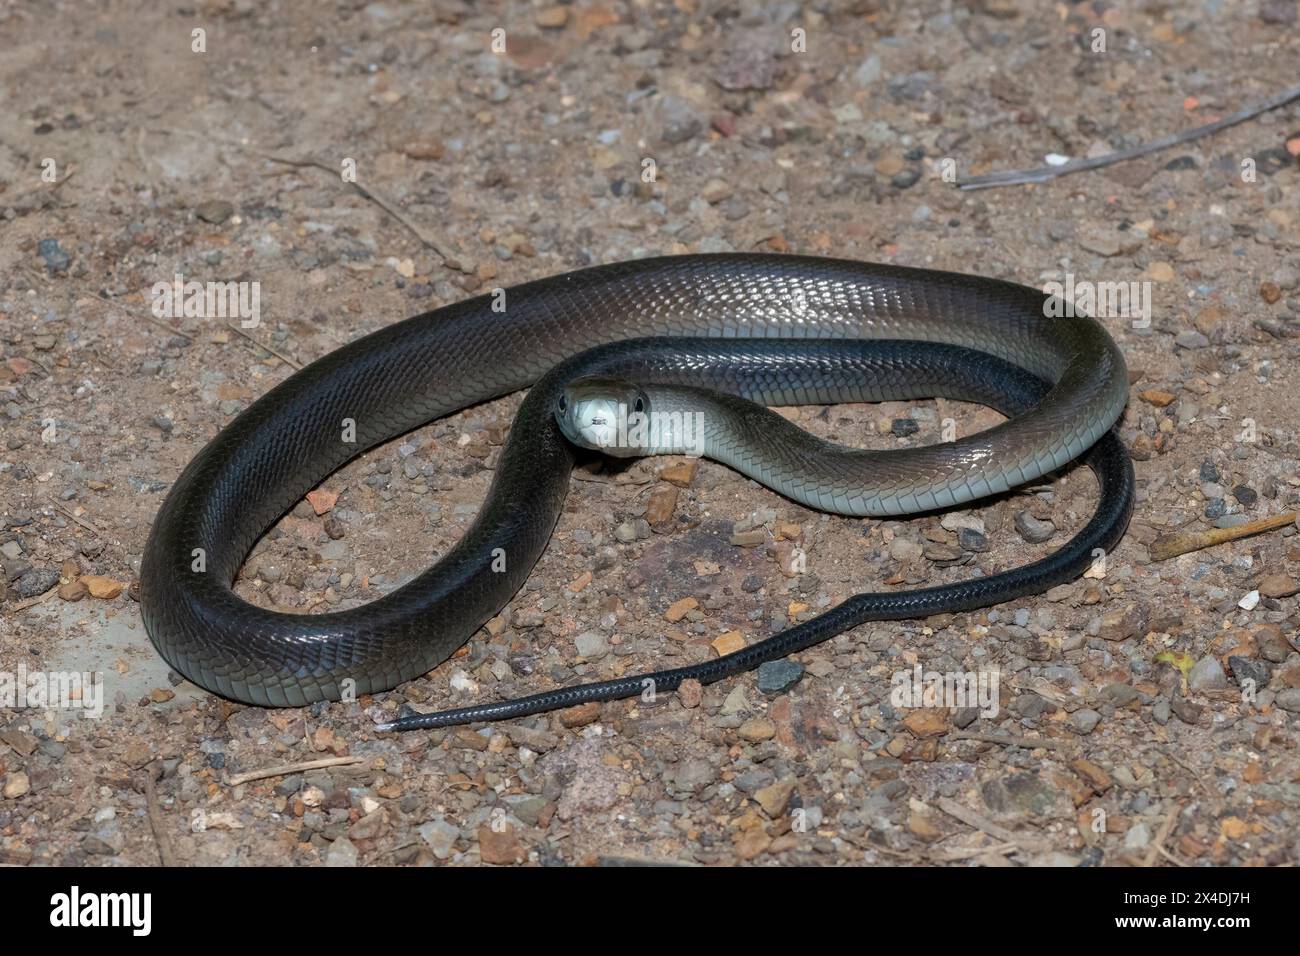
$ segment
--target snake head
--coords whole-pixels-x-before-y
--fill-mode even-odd
[[[649,396],[641,388],[621,380],[598,378],[587,378],[572,382],[565,386],[556,402],[555,415],[561,431],[569,441],[580,447],[596,450],[615,457],[636,457],[646,453],[642,435],[644,430],[635,426],[650,412]]]

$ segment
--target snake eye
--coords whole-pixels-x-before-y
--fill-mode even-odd
[[[635,402],[634,411],[638,413],[644,413],[644,402],[643,398],[638,396]]]

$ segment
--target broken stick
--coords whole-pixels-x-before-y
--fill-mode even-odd
[[[1297,511],[1282,514],[1227,528],[1217,528],[1201,532],[1188,532],[1158,537],[1148,551],[1152,561],[1162,561],[1179,555],[1286,526],[1297,520]]]
[[[230,786],[236,786],[256,780],[288,775],[310,770],[364,763],[367,759],[358,755],[337,757],[320,759],[250,771],[230,776],[226,782]]]
[[[1046,182],[1057,177],[1107,166],[1137,158],[1206,136],[1241,123],[1300,98],[1300,85],[1282,91],[1260,102],[1204,125],[1166,136],[1141,145],[1096,157],[1075,159],[1058,166],[1047,166],[1031,169],[1003,171],[958,179],[957,186],[966,190]]]

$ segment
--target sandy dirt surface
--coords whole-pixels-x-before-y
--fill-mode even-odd
[[[1147,548],[1161,534],[1263,518],[1299,505],[1300,111],[1294,105],[1157,156],[1036,186],[963,193],[947,177],[1042,164],[1046,155],[1092,156],[1210,121],[1293,84],[1300,40],[1294,0],[1103,3],[678,0],[541,5],[490,3],[5,2],[0,18],[0,672],[100,672],[103,709],[0,706],[0,862],[30,864],[567,864],[648,859],[686,864],[1283,865],[1300,859],[1300,654],[1296,653],[1300,551],[1292,527],[1156,563]],[[1105,316],[1134,380],[1121,434],[1137,458],[1138,500],[1130,533],[1091,578],[988,611],[861,627],[783,664],[699,690],[472,729],[381,736],[373,725],[405,704],[422,711],[695,661],[767,636],[861,591],[962,580],[1048,554],[1088,519],[1097,486],[1083,468],[963,512],[896,521],[842,519],[804,510],[715,463],[657,459],[576,480],[555,537],[524,590],[449,663],[392,693],[304,709],[266,710],[224,702],[172,674],[150,645],[132,595],[148,530],[168,487],[195,452],[248,404],[302,365],[371,330],[473,294],[590,264],[653,254],[732,250],[793,251],[956,270],[1025,282],[1133,282],[1150,293],[1149,313]],[[237,590],[260,605],[308,613],[356,605],[394,589],[448,550],[475,515],[519,399],[516,395],[429,425],[353,461],[275,526],[243,568]],[[964,434],[999,420],[981,408],[931,401],[793,411],[801,426],[848,444],[886,449],[939,441],[946,419]],[[174,278],[259,284],[260,323],[151,314],[151,288]],[[891,691],[913,669],[998,678],[989,708],[907,707]],[[245,772],[323,759],[333,765],[240,783]]]

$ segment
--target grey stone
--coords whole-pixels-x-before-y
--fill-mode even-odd
[[[1090,734],[1101,720],[1101,715],[1097,711],[1089,709],[1082,709],[1071,715],[1070,720],[1072,726],[1076,732],[1082,735]]]
[[[354,867],[358,865],[359,854],[355,845],[345,837],[340,837],[332,843],[326,855],[325,866],[330,867]]]
[[[668,95],[661,98],[657,105],[657,114],[660,125],[660,137],[663,142],[672,145],[688,142],[704,130],[704,118],[694,106],[680,97],[673,95]]]
[[[27,599],[44,593],[57,585],[59,578],[58,571],[52,570],[32,569],[20,576],[14,583],[13,587],[19,598]]]
[[[1121,245],[1118,238],[1114,232],[1090,232],[1083,233],[1079,240],[1080,246],[1086,250],[1104,257],[1113,257],[1121,252]]]
[[[891,177],[891,185],[895,188],[901,190],[907,189],[914,185],[919,181],[921,173],[918,169],[912,167],[900,171]]]
[[[219,225],[225,222],[233,215],[234,207],[230,202],[223,200],[211,200],[201,204],[195,208],[195,215],[200,219],[211,224]]]
[[[922,547],[916,542],[903,537],[896,537],[888,544],[888,551],[891,558],[897,561],[903,562],[921,557],[923,551]]]
[[[1121,682],[1113,682],[1101,689],[1100,696],[1118,708],[1125,706],[1140,698],[1141,694],[1136,688],[1129,684]]]
[[[1277,693],[1274,702],[1278,707],[1291,713],[1300,713],[1300,688],[1287,688]]]
[[[926,93],[934,90],[935,78],[933,73],[925,71],[919,71],[890,79],[887,85],[890,93],[895,99],[917,101],[923,99]]]
[[[608,654],[609,648],[607,638],[598,631],[589,631],[581,634],[575,639],[575,645],[578,655],[584,659],[593,660],[600,659]]]
[[[875,83],[882,76],[882,64],[878,55],[872,54],[860,64],[853,74],[852,80],[854,84],[860,87],[867,87]]]
[[[1208,656],[1198,661],[1188,674],[1188,685],[1191,690],[1196,691],[1218,690],[1225,689],[1229,686],[1227,677],[1216,657]]]
[[[672,769],[669,778],[674,788],[679,791],[692,792],[697,792],[713,782],[717,776],[717,769],[705,759],[699,758],[690,758],[679,763]]]
[[[507,797],[506,801],[515,817],[528,826],[537,826],[542,812],[549,802],[543,797],[534,795],[523,795],[514,797]]]
[[[749,707],[743,684],[737,684],[724,700],[720,710],[722,716],[731,716],[746,711]]]
[[[1001,780],[993,780],[983,786],[982,793],[989,807],[998,812],[1024,812],[1042,815],[1047,813],[1055,801],[1055,794],[1045,782],[1034,773],[1015,773]]]
[[[1139,822],[1130,827],[1125,836],[1124,845],[1126,849],[1143,849],[1150,843],[1150,833],[1144,822]]]
[[[420,826],[417,831],[437,859],[444,860],[449,857],[460,834],[459,828],[449,822],[444,818],[440,816]]]
[[[1239,484],[1233,488],[1233,496],[1239,503],[1246,507],[1251,507],[1258,501],[1258,492],[1249,486],[1244,484]]]
[[[1047,541],[1055,534],[1055,526],[1051,521],[1039,521],[1027,510],[1021,510],[1015,515],[1014,523],[1017,531],[1025,541],[1032,543],[1039,543]]]
[[[44,261],[48,272],[51,276],[62,273],[67,271],[71,261],[70,255],[62,249],[58,240],[53,238],[47,238],[39,241],[38,246],[38,253]]]
[[[1229,657],[1229,667],[1236,682],[1239,686],[1243,686],[1247,680],[1252,681],[1256,690],[1262,689],[1269,682],[1271,670],[1266,662],[1234,655]]]
[[[1175,694],[1170,703],[1171,710],[1182,722],[1193,726],[1197,725],[1204,711],[1203,707],[1188,700],[1180,694]]]
[[[90,854],[106,856],[114,856],[120,853],[125,845],[125,839],[117,823],[113,822],[96,830],[85,837],[82,841],[82,849]]]
[[[770,694],[778,694],[787,691],[801,680],[805,669],[798,663],[787,659],[765,662],[759,667],[757,679],[760,691]]]

